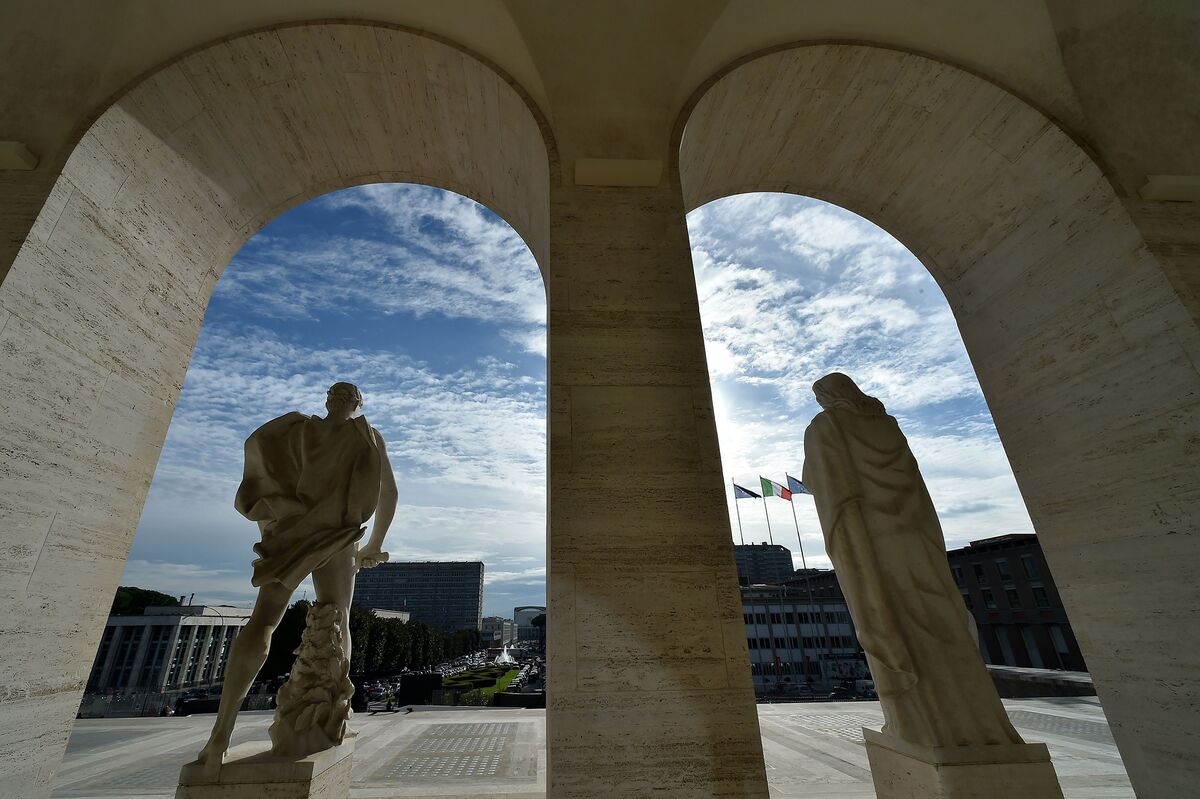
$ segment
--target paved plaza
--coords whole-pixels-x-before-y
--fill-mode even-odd
[[[545,792],[545,711],[512,709],[419,709],[409,713],[356,715],[353,726],[359,731],[351,796],[357,799],[383,799],[387,797],[543,797]],[[877,702],[759,705],[759,712],[770,793],[778,799],[869,799],[874,797],[860,728],[880,726],[883,719]],[[77,721],[52,795],[59,799],[98,799],[102,797],[172,797],[180,767],[201,749],[213,716],[172,718],[90,719]],[[1011,719],[1027,741],[1044,741],[1049,748],[1067,799],[1132,799],[1134,795],[1098,701],[1093,697],[1005,700]],[[242,713],[232,743],[266,737],[271,713]]]

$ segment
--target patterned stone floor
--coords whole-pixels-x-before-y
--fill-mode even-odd
[[[526,799],[545,797],[545,714],[541,710],[445,709],[356,716],[357,740],[351,796],[355,799],[382,799],[386,797],[444,797]],[[772,799],[874,799],[860,728],[879,726],[883,720],[877,703],[807,703],[759,706],[765,761]],[[205,739],[212,716],[190,718],[82,720],[77,723],[52,795],[59,799],[96,799],[118,797],[172,798],[180,766],[194,757]],[[1010,716],[1026,740],[1047,742],[1067,799],[1134,799],[1101,708],[1094,698],[1006,700]],[[247,713],[240,719],[234,743],[265,737],[270,713]]]

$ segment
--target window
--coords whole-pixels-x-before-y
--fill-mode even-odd
[[[1032,555],[1022,555],[1021,560],[1025,575],[1029,578],[1037,578],[1039,575],[1039,571],[1035,560]]]
[[[778,613],[770,613],[770,620],[772,624],[783,624],[782,614]]]
[[[963,592],[962,596],[965,606],[969,609],[973,609],[973,603],[971,597],[969,593]]]
[[[978,563],[974,563],[972,566],[974,575],[979,585],[984,586],[988,586],[988,580],[982,564]]]
[[[782,649],[786,647],[786,643],[784,638],[780,637],[774,637],[774,646],[778,649]]]
[[[760,649],[767,649],[771,648],[771,643],[770,638],[759,638],[758,641]]]
[[[766,624],[766,615],[763,613],[754,613],[755,622],[758,624]]]
[[[799,647],[799,641],[797,637],[789,637],[788,642],[789,648],[795,649]]]
[[[757,638],[748,638],[748,648],[752,650],[757,649]]]
[[[1045,588],[1041,586],[1033,586],[1032,589],[1036,605],[1040,608],[1048,608],[1051,606]]]
[[[744,623],[748,625],[753,623],[753,615],[748,613],[743,613]]]
[[[956,584],[960,586],[964,585],[964,576],[962,570],[960,566],[953,566],[952,569],[953,574]]]
[[[982,593],[985,606],[988,609],[997,609],[997,604],[993,594],[990,590],[984,589]]]
[[[785,617],[786,623],[791,624],[795,624],[795,614],[792,612],[786,612]]]
[[[1015,588],[1006,588],[1005,591],[1008,603],[1011,608],[1021,608],[1022,606],[1019,595]]]
[[[1001,579],[1003,581],[1008,582],[1012,580],[1012,575],[1008,565],[1007,559],[997,559],[995,563]]]

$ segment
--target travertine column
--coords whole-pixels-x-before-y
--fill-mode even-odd
[[[587,188],[569,186],[552,197],[548,356],[550,417],[548,778],[550,797],[767,797],[767,790],[691,260],[682,201],[677,189]]]

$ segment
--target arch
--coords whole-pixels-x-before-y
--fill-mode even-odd
[[[757,190],[805,194],[845,206],[891,232],[928,267],[949,301],[1021,490],[1080,639],[1132,780],[1141,793],[1186,791],[1185,755],[1197,725],[1195,712],[1172,700],[1173,690],[1195,692],[1198,679],[1174,653],[1180,640],[1194,641],[1200,595],[1182,530],[1194,530],[1200,497],[1171,487],[1195,482],[1194,426],[1200,389],[1194,356],[1200,343],[1197,330],[1098,164],[1063,129],[1025,101],[967,71],[918,55],[864,44],[799,44],[741,61],[699,90],[681,120],[678,175],[687,209],[721,197]],[[1167,596],[1180,613],[1163,620]]]
[[[24,732],[8,751],[5,782],[21,795],[42,795],[61,756],[109,603],[122,569],[213,285],[236,251],[260,227],[287,208],[332,190],[370,182],[420,183],[452,190],[490,206],[524,238],[543,269],[548,248],[549,188],[554,144],[526,96],[493,68],[455,46],[408,30],[362,23],[331,22],[280,27],[226,39],[193,52],[152,73],[115,101],[81,137],[0,289],[0,395],[6,398],[1,429],[6,448],[0,509],[5,560],[0,585],[9,598],[0,614],[0,636],[23,653],[4,660],[2,726]]]

